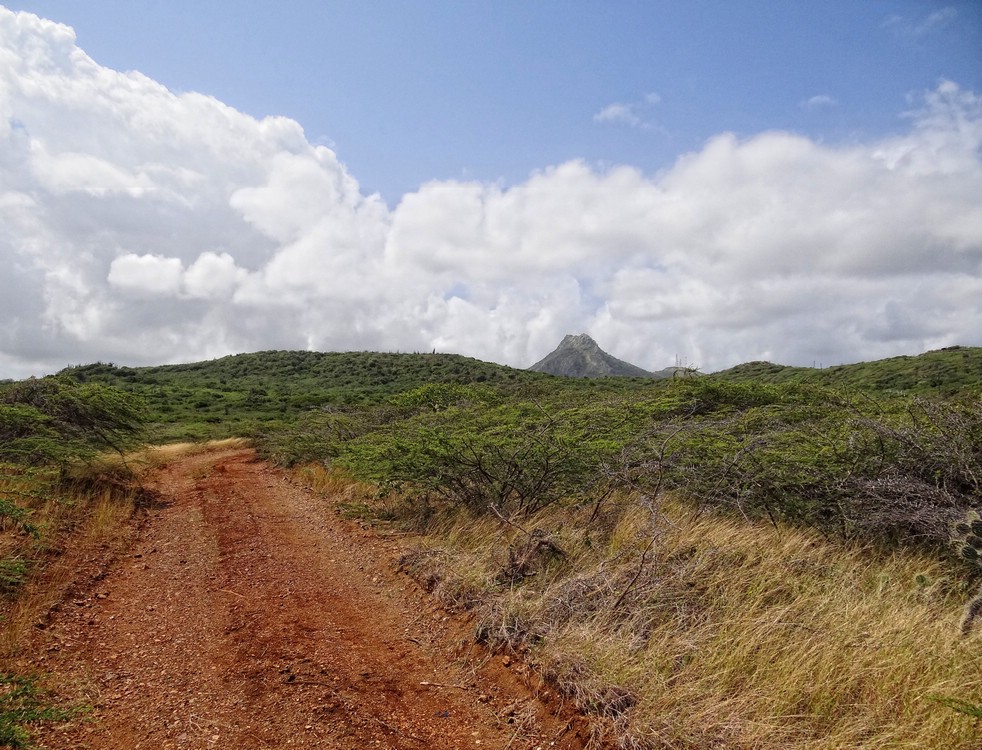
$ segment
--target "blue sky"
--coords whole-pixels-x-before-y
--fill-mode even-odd
[[[460,2],[9,2],[0,6],[0,255],[8,272],[0,278],[0,377],[25,377],[96,359],[134,365],[189,361],[260,349],[450,351],[522,367],[541,359],[568,333],[589,332],[608,352],[652,370],[683,360],[708,372],[759,358],[799,366],[852,362],[982,341],[982,2],[972,1]]]
[[[938,2],[719,0],[603,2],[255,2],[120,2],[63,0],[54,2],[11,2],[6,5],[72,25],[80,47],[101,64],[117,70],[138,70],[175,91],[202,91],[252,116],[284,115],[299,121],[310,140],[331,145],[367,191],[379,191],[390,205],[427,180],[464,178],[517,183],[534,170],[575,158],[659,170],[723,130],[745,135],[771,129],[786,129],[831,141],[858,140],[904,128],[898,115],[909,106],[907,97],[949,79],[982,91],[982,2]],[[615,102],[630,107],[638,122],[596,122],[593,117]]]

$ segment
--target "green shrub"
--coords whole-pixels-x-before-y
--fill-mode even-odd
[[[360,478],[410,493],[431,495],[477,513],[528,514],[562,498],[576,499],[596,482],[601,448],[589,441],[575,440],[569,425],[555,420],[535,404],[522,402],[489,408],[474,406],[425,412],[384,426],[348,443],[339,457],[339,463]]]

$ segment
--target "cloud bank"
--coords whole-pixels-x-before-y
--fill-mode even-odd
[[[140,74],[102,68],[78,48],[70,28],[0,8],[0,307],[0,376],[22,376],[95,360],[140,364],[194,360],[260,349],[451,351],[523,367],[547,354],[565,333],[588,332],[616,356],[656,370],[680,359],[709,371],[756,358],[795,364],[846,362],[982,341],[982,96],[946,81],[923,95],[917,108],[898,121],[903,131],[873,142],[830,146],[788,132],[765,132],[743,140],[725,132],[653,176],[628,166],[601,168],[578,160],[546,167],[516,185],[447,181],[427,182],[391,209],[377,196],[365,195],[333,150],[309,143],[297,122],[275,117],[257,120],[199,93],[176,94]]]

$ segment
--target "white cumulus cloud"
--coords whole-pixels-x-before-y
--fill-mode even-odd
[[[137,364],[190,360],[270,348],[444,350],[526,367],[552,349],[565,333],[588,332],[615,355],[655,370],[681,359],[709,371],[755,358],[802,364],[854,361],[954,344],[982,344],[982,97],[947,80],[921,96],[902,133],[863,143],[829,144],[777,130],[742,138],[723,132],[655,175],[627,166],[603,168],[578,160],[544,167],[511,186],[473,181],[429,181],[390,209],[376,196],[365,194],[331,149],[309,143],[298,123],[284,118],[255,119],[200,93],[176,94],[142,75],[106,70],[78,49],[70,28],[0,8],[0,250],[6,272],[0,276],[0,377],[24,375],[97,359]],[[634,104],[606,107],[594,119],[629,124],[660,100],[650,93]]]
[[[227,252],[217,253],[205,250],[182,275],[183,288],[187,295],[193,298],[220,300],[227,300],[247,277],[247,272],[237,266],[233,257]]]
[[[160,295],[175,295],[179,292],[183,270],[181,261],[177,258],[165,258],[158,255],[138,255],[129,253],[112,260],[107,278],[109,284],[124,290]]]

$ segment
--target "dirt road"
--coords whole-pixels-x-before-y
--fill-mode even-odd
[[[466,630],[427,599],[412,581],[394,570],[399,545],[339,519],[329,508],[330,501],[293,484],[286,475],[255,459],[251,451],[238,449],[183,458],[162,470],[152,483],[161,501],[150,512],[133,544],[101,579],[80,590],[38,629],[32,651],[44,656],[35,666],[94,708],[85,719],[46,728],[38,738],[43,747],[112,749],[293,748],[345,749],[581,748],[577,722],[550,716],[547,706],[531,696],[501,658],[481,654],[464,637]]]

